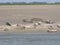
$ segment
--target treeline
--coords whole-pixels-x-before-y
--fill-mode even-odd
[[[60,2],[51,3],[43,2],[32,2],[28,3],[24,2],[8,2],[4,3],[0,3],[0,5],[60,5]]]

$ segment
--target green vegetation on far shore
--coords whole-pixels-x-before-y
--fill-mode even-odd
[[[43,2],[32,2],[28,3],[24,2],[14,2],[12,3],[9,2],[5,3],[0,3],[0,5],[60,5],[60,2],[51,3]]]

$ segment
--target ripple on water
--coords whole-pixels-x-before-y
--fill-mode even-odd
[[[9,35],[11,34],[4,35],[0,35],[0,45],[59,45],[60,43],[60,34],[54,34],[56,33],[52,34],[47,34],[49,33],[45,34],[13,34]]]

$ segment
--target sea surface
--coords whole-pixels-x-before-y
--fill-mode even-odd
[[[0,45],[60,45],[60,33],[38,33],[34,34],[36,33],[32,34],[34,33],[30,34],[25,34],[27,33],[23,34],[0,34]]]

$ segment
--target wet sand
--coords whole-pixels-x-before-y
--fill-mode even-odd
[[[35,18],[41,18],[45,20],[49,20],[47,19],[54,21],[58,23],[60,23],[60,5],[14,5],[16,6],[13,5],[9,6],[11,5],[7,5],[5,6],[0,6],[0,25],[5,25],[5,22],[9,22],[13,24],[22,24],[20,23],[24,24],[22,21],[22,19],[29,19],[37,17]],[[34,32],[30,30],[31,31],[25,31],[28,32]],[[16,32],[20,32],[22,31],[18,31]],[[39,30],[42,32],[44,31]],[[12,31],[15,32],[17,31]],[[40,31],[35,31],[38,32]],[[25,32],[24,30],[23,32]],[[0,32],[1,32],[1,31],[0,30]],[[3,32],[4,32],[4,31],[3,30]],[[7,33],[8,33],[8,32],[7,31]]]
[[[3,24],[8,21],[8,22],[13,23],[22,23],[22,21],[20,20],[27,18],[25,19],[30,19],[31,18],[36,17],[44,19],[48,19],[58,22],[60,22],[60,5],[19,5],[21,6],[17,5],[13,6],[14,5],[10,6],[0,6],[0,24]]]

